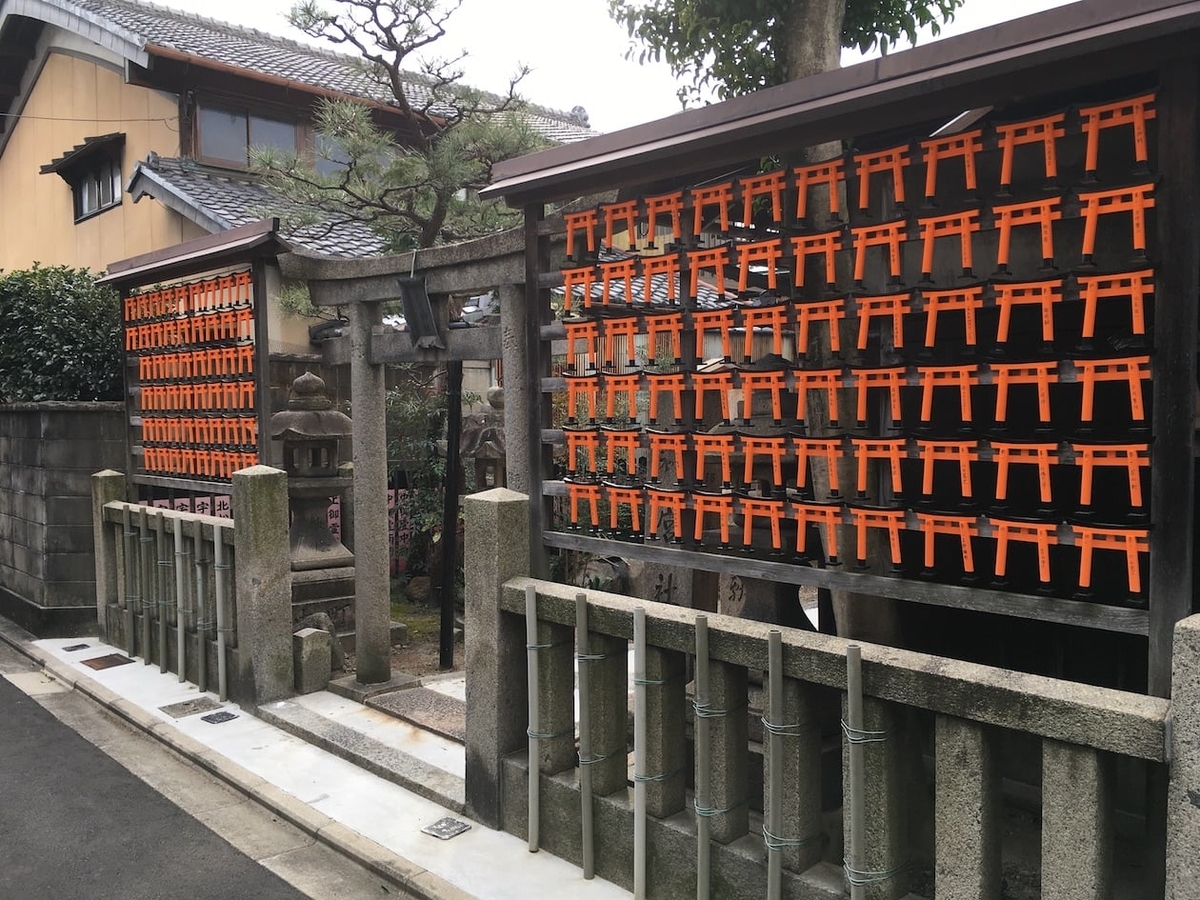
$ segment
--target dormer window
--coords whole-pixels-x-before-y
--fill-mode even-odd
[[[119,205],[122,199],[121,174],[121,154],[124,142],[124,133],[114,133],[106,135],[88,138],[61,157],[41,167],[41,174],[58,174],[71,187],[73,198],[73,215],[77,222]]]
[[[251,147],[272,147],[290,153],[296,152],[298,147],[297,128],[295,123],[272,118],[243,109],[214,106],[202,106],[198,113],[198,157],[204,161],[243,168],[249,165]]]

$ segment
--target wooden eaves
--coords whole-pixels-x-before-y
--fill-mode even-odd
[[[410,115],[394,103],[350,93],[222,62],[157,44],[147,44],[144,49],[156,62],[154,68],[131,72],[133,83],[154,88],[167,87],[182,94],[197,85],[198,71],[208,74],[200,79],[200,83],[223,92],[243,93],[245,80],[258,85],[257,99],[295,107],[297,96],[312,104],[319,100],[348,101],[369,109],[378,123],[395,128],[408,127],[415,131],[431,132],[437,119],[414,110]]]
[[[1010,101],[1014,96],[1043,94],[1159,68],[1172,59],[1194,54],[1200,34],[1200,3],[1195,0],[1087,0],[916,48],[579,142],[496,164],[493,184],[481,193],[484,197],[502,197],[512,206],[577,197],[619,185],[628,189],[675,172],[694,170],[698,160],[713,168],[866,132],[877,132],[939,117],[948,119],[967,109]]]
[[[252,255],[256,257],[273,256],[290,251],[290,247],[278,235],[278,218],[268,218],[215,234],[209,235],[109,264],[107,274],[98,279],[98,283],[110,285],[123,291],[148,283],[186,276],[232,262],[244,261]]]

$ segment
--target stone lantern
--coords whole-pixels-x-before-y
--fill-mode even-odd
[[[354,556],[328,529],[327,513],[331,497],[342,496],[351,484],[351,479],[338,476],[340,440],[351,436],[351,418],[333,408],[326,393],[324,380],[309,371],[292,382],[286,409],[271,416],[271,438],[283,443],[283,466],[288,476],[288,489],[292,518],[289,536],[293,570],[298,572],[345,567],[354,565]]]

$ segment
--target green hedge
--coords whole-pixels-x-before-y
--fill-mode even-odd
[[[86,270],[64,267],[42,267],[36,264],[32,269],[12,272],[0,278],[0,402],[120,400],[123,393],[121,319],[116,292],[96,284],[95,276]]]

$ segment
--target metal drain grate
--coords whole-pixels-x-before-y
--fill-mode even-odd
[[[96,670],[101,670],[132,663],[132,659],[120,653],[115,653],[80,661],[85,665]]]
[[[85,642],[64,647],[63,652],[75,652],[87,649],[91,646]]]
[[[164,706],[159,708],[159,710],[176,719],[201,713],[207,713],[221,708],[221,704],[208,697],[201,697]]]
[[[451,817],[445,817],[422,829],[422,833],[431,835],[441,840],[448,840],[459,835],[470,829],[470,824]]]
[[[202,721],[212,724],[221,724],[232,720],[238,718],[236,714],[226,711],[221,711],[200,717]]]

